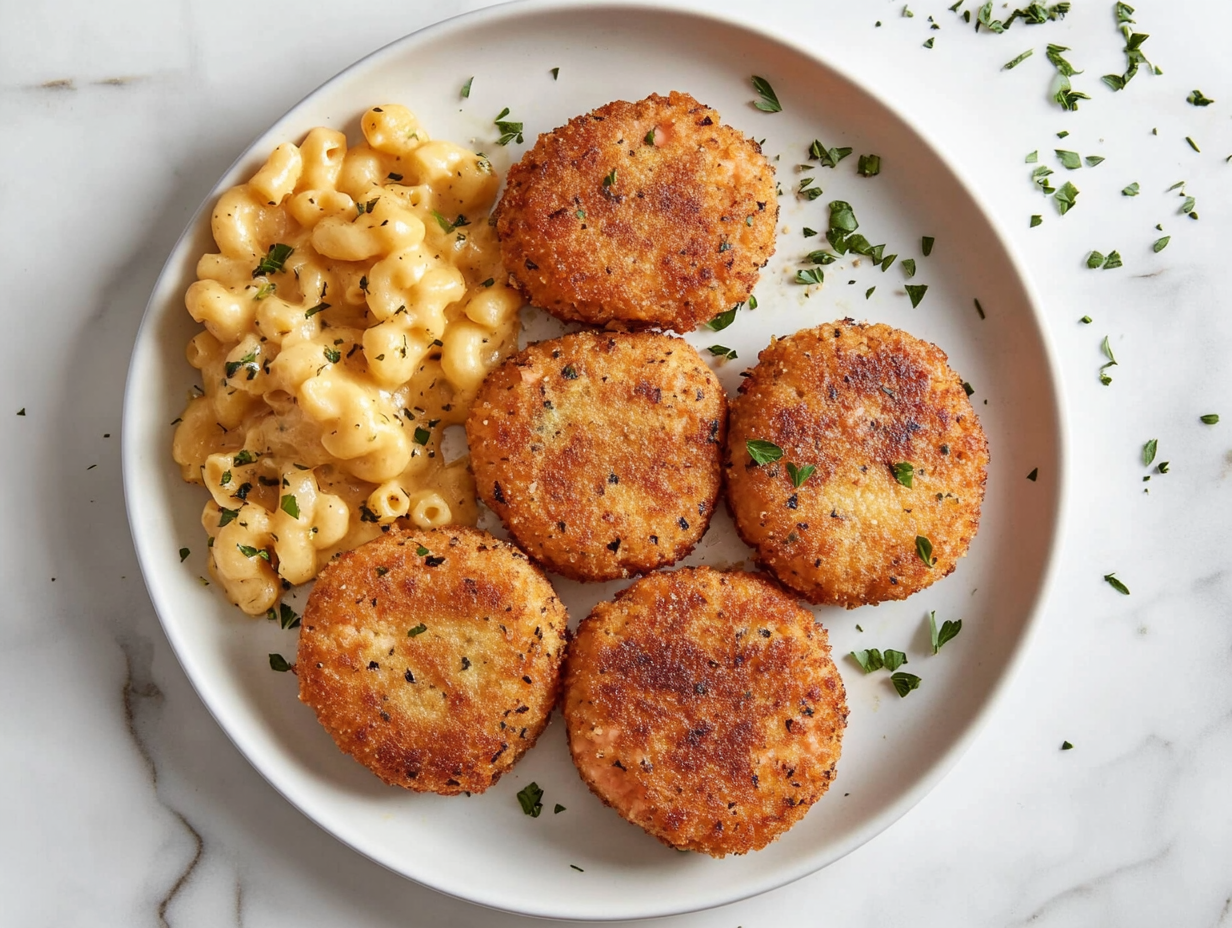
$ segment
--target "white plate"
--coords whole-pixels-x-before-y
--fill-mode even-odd
[[[1025,275],[989,216],[918,129],[809,52],[726,21],[657,8],[539,4],[485,9],[401,39],[343,72],[297,105],[239,158],[178,242],[153,294],[134,349],[125,407],[124,466],[130,521],[148,587],[170,641],[201,697],[240,749],[274,786],[327,831],[385,866],[443,892],[500,909],[558,918],[628,918],[684,912],[741,899],[809,874],[870,839],[922,798],[961,754],[1017,661],[1048,581],[1062,498],[1062,417],[1050,348]],[[627,823],[589,794],[570,763],[559,718],[513,772],[481,797],[440,798],[387,787],[339,751],[296,696],[295,677],[269,671],[267,652],[294,653],[294,633],[245,617],[199,581],[205,547],[199,517],[206,493],[182,483],[170,456],[171,427],[197,374],[184,362],[184,346],[196,328],[182,306],[197,256],[210,249],[208,210],[218,192],[247,178],[272,147],[322,124],[355,132],[360,112],[383,101],[408,104],[434,135],[490,152],[503,171],[523,148],[498,149],[493,118],[506,105],[525,124],[527,140],[603,103],[683,90],[721,111],[724,121],[759,139],[777,165],[784,192],[778,248],[756,292],[761,305],[718,334],[702,330],[689,337],[699,347],[719,342],[739,351],[740,360],[717,367],[729,391],[771,336],[847,316],[889,323],[940,345],[975,391],[973,401],[989,437],[992,461],[981,531],[955,574],[907,601],[849,612],[819,609],[837,655],[868,646],[906,650],[923,684],[901,700],[883,672],[865,677],[847,657],[840,660],[852,711],[834,786],[799,825],[765,851],[720,861],[670,850]],[[921,306],[910,308],[900,267],[830,265],[821,290],[791,283],[795,268],[825,237],[803,239],[801,227],[827,228],[829,200],[850,200],[868,238],[919,264],[915,282],[930,285]],[[811,171],[827,195],[811,203],[793,196],[810,140],[856,150],[839,168]],[[734,564],[750,557],[721,512],[690,563]],[[620,585],[558,584],[575,622]],[[927,611],[964,622],[962,635],[932,657],[924,624]],[[770,78],[784,111],[766,115],[750,106],[752,73]],[[532,779],[545,789],[545,815],[523,815],[514,794]],[[880,177],[856,177],[857,154],[881,154]],[[931,258],[919,254],[923,234],[937,239]],[[474,74],[471,96],[460,101],[459,87]],[[195,553],[181,565],[181,546]]]

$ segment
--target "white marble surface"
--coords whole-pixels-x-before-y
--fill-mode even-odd
[[[1124,66],[1110,1],[1077,0],[1066,21],[977,36],[938,0],[911,2],[861,2],[760,2],[754,19],[876,75],[872,86],[939,139],[1006,228],[1037,281],[1063,372],[1071,428],[1070,503],[1060,576],[1022,668],[988,726],[938,789],[889,830],[827,870],[763,897],[670,921],[678,926],[863,925],[1232,925],[1232,585],[1224,536],[1232,515],[1232,297],[1227,296],[1232,197],[1232,6],[1224,0],[1139,0],[1136,21],[1163,76],[1144,73],[1115,95],[1097,77]],[[1,923],[25,926],[517,925],[529,922],[448,899],[390,874],[336,842],[288,805],[241,757],[198,700],[164,638],[140,578],[124,514],[119,457],[120,412],[128,355],[146,298],[169,249],[200,200],[247,142],[320,81],[388,40],[482,3],[302,2],[292,7],[199,0],[0,2],[0,265],[7,288],[0,438],[4,444],[3,647],[0,651]],[[1023,155],[1036,148],[1048,164],[1055,146],[1106,156],[1105,164],[1069,174],[1083,194],[1064,219],[1032,189]],[[1092,99],[1068,114],[1049,102],[1045,43],[1066,45]],[[1142,484],[1141,444],[1152,437],[1171,471]],[[1109,272],[1085,268],[1089,249],[1119,249],[1126,266]],[[1186,179],[1201,221],[1184,219],[1169,185]],[[1097,380],[1104,334],[1119,358],[1110,387]],[[1101,580],[1114,569],[1134,592],[1123,598]],[[1166,252],[1151,253],[1157,222],[1173,237]],[[1201,110],[1184,101],[1195,86],[1217,102]],[[1013,72],[997,69],[1029,46],[1037,53]],[[707,6],[738,15],[747,5],[725,0]],[[1211,428],[1197,418],[1218,411],[1227,421]],[[1132,180],[1142,185],[1137,199],[1118,194]]]

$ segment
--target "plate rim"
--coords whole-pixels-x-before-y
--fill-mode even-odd
[[[246,145],[206,194],[170,250],[143,310],[126,376],[121,428],[122,475],[128,528],[151,603],[174,654],[196,694],[219,727],[257,773],[305,817],[333,839],[389,871],[443,895],[495,910],[542,918],[605,921],[667,917],[719,907],[774,890],[823,869],[868,842],[918,805],[956,765],[999,709],[1023,665],[1056,587],[1069,510],[1070,424],[1062,397],[1064,380],[1052,334],[1033,277],[1007,235],[1005,225],[959,169],[962,163],[935,136],[887,96],[876,80],[856,80],[822,52],[806,46],[791,35],[737,19],[734,14],[701,9],[687,0],[599,0],[512,0],[448,17],[396,38],[356,60],[301,97]],[[141,451],[132,424],[136,419],[134,382],[140,363],[151,349],[149,331],[158,316],[156,300],[177,270],[173,265],[187,238],[199,234],[202,217],[215,201],[225,180],[302,107],[349,77],[410,46],[431,43],[454,32],[526,16],[561,13],[603,16],[613,11],[689,17],[781,45],[861,87],[917,138],[964,192],[987,223],[1020,284],[1038,336],[1048,380],[1050,414],[1055,423],[1056,492],[1050,515],[1052,524],[1038,585],[1029,600],[1021,632],[1007,653],[1003,669],[980,706],[947,748],[893,804],[824,854],[807,856],[767,877],[736,883],[707,899],[656,907],[648,901],[616,914],[600,916],[552,906],[514,907],[472,885],[468,894],[428,883],[381,859],[323,824],[290,784],[281,783],[256,760],[259,745],[240,727],[227,725],[207,693],[209,688],[176,624],[165,615],[166,595],[158,595],[160,570],[135,529],[143,512],[136,465]]]

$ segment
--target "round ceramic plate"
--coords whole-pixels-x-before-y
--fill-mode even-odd
[[[727,903],[783,884],[821,868],[877,834],[924,796],[963,751],[1020,655],[1047,584],[1061,508],[1063,433],[1054,364],[1028,282],[990,217],[919,130],[812,53],[730,22],[658,8],[542,3],[494,8],[453,20],[399,40],[348,69],[303,100],[238,159],[178,242],[152,296],[133,355],[125,407],[124,468],[131,525],[149,590],[171,643],[205,703],[244,754],[285,796],[328,831],[370,858],[429,887],[491,907],[558,918],[613,919],[677,913]],[[488,152],[503,172],[524,146],[498,147],[494,117],[506,106],[525,127],[526,141],[606,102],[682,90],[720,111],[723,120],[760,141],[777,169],[783,193],[777,249],[756,291],[758,303],[720,333],[702,329],[687,336],[700,349],[719,343],[738,352],[738,359],[712,362],[729,392],[771,337],[847,316],[892,324],[940,346],[973,389],[972,400],[988,435],[992,459],[980,533],[954,574],[906,601],[850,611],[819,609],[837,656],[870,647],[903,649],[922,685],[901,699],[884,671],[865,676],[850,657],[839,658],[851,712],[835,784],[799,825],[762,852],[720,860],[671,850],[627,823],[588,792],[570,762],[559,717],[513,771],[482,796],[445,798],[389,788],[340,751],[298,698],[295,676],[270,671],[267,653],[295,654],[295,632],[241,615],[214,585],[203,587],[205,545],[199,520],[206,492],[183,483],[170,456],[171,427],[197,374],[184,360],[184,345],[197,329],[182,304],[198,255],[212,250],[208,212],[219,191],[246,180],[275,145],[323,124],[357,135],[358,115],[372,105],[396,101],[412,108],[432,134]],[[848,256],[826,267],[823,287],[794,282],[808,252],[825,245],[829,200],[850,201],[869,241],[917,264],[915,276]],[[726,513],[719,513],[689,563],[753,566]],[[554,579],[574,622],[623,584],[579,585]],[[835,167],[799,171],[814,139],[853,151]],[[934,657],[926,625],[930,610],[939,621],[962,619],[962,633]],[[773,115],[754,109],[751,74],[769,78],[783,107]],[[524,816],[515,794],[533,780],[544,790],[544,815]],[[526,322],[533,338],[553,333],[552,321],[530,310]],[[881,155],[880,175],[857,176],[860,153]],[[813,201],[795,192],[810,175],[826,194]],[[928,285],[917,307],[903,288]],[[925,235],[936,241],[927,257],[921,247]],[[469,99],[458,91],[473,76]],[[181,564],[179,548],[195,552]]]

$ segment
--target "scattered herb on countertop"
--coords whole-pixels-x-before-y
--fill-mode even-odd
[[[1099,368],[1099,374],[1100,381],[1104,386],[1109,385],[1112,381],[1111,376],[1106,373],[1107,368],[1118,365],[1111,349],[1108,336],[1105,336],[1101,345],[1101,349],[1104,354],[1109,360]]]
[[[1116,577],[1115,572],[1104,575],[1104,580],[1117,591],[1124,595],[1130,595],[1130,590]]]
[[[1080,192],[1073,184],[1068,181],[1056,190],[1054,199],[1060,214],[1064,215],[1067,212],[1075,205],[1076,199]]]
[[[471,76],[462,86],[460,94],[463,99],[469,98],[472,85],[475,76]]]
[[[902,260],[901,262],[905,277],[909,279],[915,276],[916,270],[916,262],[912,259],[908,258]]]
[[[1030,221],[1030,227],[1034,228],[1042,223],[1042,216],[1038,214],[1032,214]]]
[[[932,236],[923,236],[921,240],[921,247],[924,258],[930,256],[936,239]]]
[[[180,562],[182,563],[189,557],[191,553],[190,549],[183,547],[179,549]]]
[[[1157,253],[1161,251],[1167,246],[1170,241],[1170,236],[1164,236],[1155,241],[1152,247],[1154,252]]]
[[[1094,167],[1106,160],[1105,157],[1098,155],[1087,155],[1084,159],[1088,167]]]
[[[1091,98],[1083,92],[1073,90],[1069,77],[1083,72],[1077,70],[1062,56],[1063,52],[1071,51],[1068,47],[1049,44],[1046,51],[1047,58],[1054,66],[1059,76],[1059,88],[1054,95],[1054,99],[1062,109],[1075,112],[1078,108],[1078,100]]]
[[[1064,167],[1070,170],[1082,168],[1082,163],[1080,155],[1076,152],[1064,150],[1054,150],[1058,159]]]
[[[1195,89],[1186,98],[1187,102],[1197,107],[1205,107],[1215,102],[1214,100],[1206,97],[1201,90]]]
[[[1186,135],[1185,140],[1193,151],[1200,153],[1201,150],[1191,137],[1187,136]]]
[[[1121,190],[1122,195],[1127,196],[1138,196],[1140,191],[1139,182],[1133,182]]]
[[[1200,421],[1205,424],[1210,425],[1216,424],[1221,420],[1218,414],[1211,413],[1200,416]]]
[[[1067,740],[1063,741],[1060,749],[1064,751],[1073,749],[1073,744]]]
[[[1157,453],[1158,439],[1151,439],[1144,444],[1142,451],[1142,458],[1144,466],[1149,466],[1155,459]]]
[[[879,649],[874,648],[863,650],[853,651],[849,654],[859,665],[865,674],[871,673],[884,667],[884,662],[883,657]]]
[[[1003,70],[1010,70],[1014,68],[1019,64],[1034,54],[1034,49],[1028,49],[1010,61],[1003,65]]]

